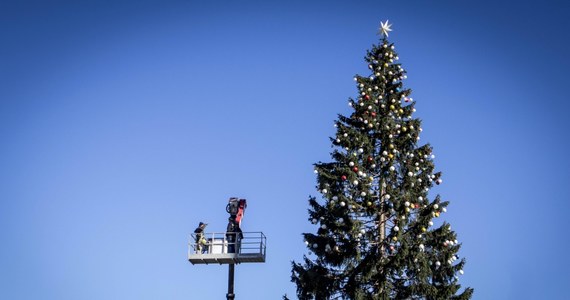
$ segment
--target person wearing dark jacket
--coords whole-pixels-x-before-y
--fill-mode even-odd
[[[228,253],[236,253],[236,249],[239,254],[239,248],[240,242],[243,237],[242,231],[235,219],[230,217],[229,220],[226,232],[226,239],[228,243]]]

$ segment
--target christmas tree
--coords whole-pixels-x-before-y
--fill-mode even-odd
[[[429,144],[419,145],[419,135],[422,130],[420,119],[413,117],[415,101],[410,97],[412,91],[402,86],[407,73],[398,62],[399,58],[392,43],[387,40],[391,25],[386,21],[380,27],[381,41],[368,50],[365,58],[372,73],[368,76],[354,76],[359,93],[357,99],[348,99],[353,111],[349,117],[340,115],[335,123],[336,136],[331,138],[333,146],[332,162],[320,162],[314,165],[321,198],[309,197],[309,220],[318,226],[317,233],[304,233],[304,239],[311,255],[305,256],[303,263],[292,262],[292,280],[296,285],[299,299],[469,299],[474,291],[470,287],[462,291],[457,278],[462,273],[466,259],[460,259],[457,254],[460,247],[456,234],[448,223],[436,220],[445,211],[449,203],[438,196],[432,197],[428,194],[432,187],[442,183],[441,173],[435,171],[432,150]]]

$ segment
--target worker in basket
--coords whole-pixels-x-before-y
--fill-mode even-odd
[[[205,237],[204,236],[204,230],[208,223],[200,222],[198,227],[194,230],[195,236],[196,248],[196,253],[201,254],[207,252],[207,242]]]
[[[228,253],[239,253],[240,244],[241,240],[243,237],[242,231],[239,225],[233,217],[228,218],[228,224],[226,234],[226,238],[228,245]]]

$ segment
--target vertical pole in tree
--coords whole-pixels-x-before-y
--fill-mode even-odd
[[[234,288],[234,272],[235,264],[229,264],[228,281],[228,285],[227,300],[231,300],[235,299]]]
[[[384,180],[381,180],[380,183],[381,190],[379,195],[380,203],[379,225],[380,226],[378,226],[381,246],[380,248],[381,252],[381,257],[384,257],[385,253],[384,254],[385,251],[384,240],[386,236],[386,227],[387,217],[386,219],[387,209],[386,205],[384,202],[385,187],[384,186]]]
[[[384,240],[386,237],[386,227],[387,217],[388,211],[387,213],[388,207],[384,201],[385,197],[385,185],[384,180],[380,180],[380,191],[379,195],[380,203],[380,212],[378,218],[379,241],[380,245],[379,250],[380,248],[380,258],[382,262],[386,256],[386,250]],[[379,287],[379,291],[377,295],[380,295],[384,289],[384,285]]]
[[[384,211],[383,211],[385,208],[385,204],[381,204],[381,211],[382,211],[380,215],[379,226],[380,239],[381,247],[381,257],[385,256],[384,255],[385,247],[384,242],[386,231],[385,224],[386,226],[386,216]]]

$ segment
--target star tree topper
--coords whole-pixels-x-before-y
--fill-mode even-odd
[[[387,22],[381,22],[380,30],[380,34],[385,36],[388,37],[388,32],[392,31],[391,26],[393,25],[388,23],[388,20],[385,21]]]

